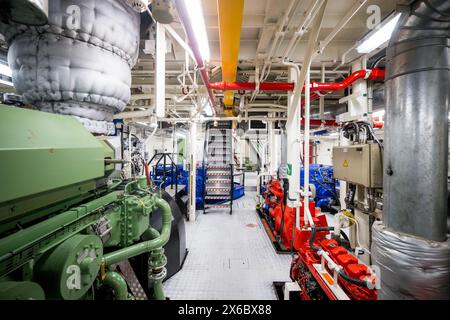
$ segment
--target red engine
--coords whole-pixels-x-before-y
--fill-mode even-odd
[[[339,245],[337,240],[325,238],[330,232],[326,230],[322,231],[316,231],[313,240],[311,237],[311,229],[304,228],[305,224],[302,212],[300,223],[300,228],[295,229],[294,247],[298,253],[298,257],[294,258],[291,265],[291,278],[298,283],[301,289],[300,295],[301,299],[309,300],[314,299],[323,299],[338,300],[342,299],[361,300],[377,300],[377,290],[369,288],[365,285],[367,278],[370,282],[375,283],[375,278],[371,271],[366,265],[359,263],[358,259],[345,248]],[[321,215],[317,216],[317,211],[310,210],[315,226],[319,230],[326,229],[327,225],[326,219]],[[324,253],[328,254],[329,258],[337,265],[341,267],[345,275],[340,275],[329,268],[327,261],[321,255]]]
[[[292,240],[293,232],[294,224],[295,226],[296,208],[290,207],[279,204],[275,209],[271,211],[275,222],[275,226],[274,235],[277,236],[281,229],[281,234],[280,234],[281,241],[285,248],[290,249]],[[326,218],[324,214],[316,207],[314,202],[310,202],[309,207],[310,212],[315,212],[316,217],[321,217],[326,224]],[[300,216],[303,216],[304,207],[300,207]],[[280,225],[283,220],[284,222],[283,226]],[[284,209],[284,214],[282,213]]]
[[[270,228],[270,237],[276,236],[277,242],[282,244],[286,249],[290,249],[292,244],[298,255],[291,263],[291,278],[298,283],[301,289],[300,298],[305,300],[320,299],[338,300],[342,299],[363,300],[377,300],[377,290],[368,288],[366,279],[374,281],[374,276],[371,271],[366,265],[359,263],[358,259],[337,241],[328,237],[331,228],[328,227],[326,216],[320,209],[315,207],[315,203],[311,201],[308,206],[314,225],[314,230],[305,222],[304,207],[299,208],[300,221],[299,222],[300,228],[295,228],[296,209],[283,204],[284,194],[282,186],[279,180],[273,179],[266,186],[267,191],[263,194],[265,205],[267,224]],[[331,270],[333,264],[338,267]],[[326,260],[324,256],[331,260]]]
[[[264,192],[263,195],[266,204],[272,209],[274,208],[281,203],[284,197],[283,190],[280,181],[276,179],[271,179],[267,185],[266,187],[267,191]]]

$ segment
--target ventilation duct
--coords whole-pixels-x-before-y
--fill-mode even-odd
[[[122,111],[130,99],[131,69],[137,60],[139,44],[140,15],[128,5],[126,0],[51,0],[48,9],[48,24],[41,27],[30,27],[16,23],[0,24],[0,33],[4,34],[9,43],[8,62],[12,70],[14,86],[19,94],[23,95],[25,102],[34,105],[44,111],[76,116],[92,133],[112,134],[114,130],[112,122],[114,114]]]
[[[393,34],[387,51],[385,140],[384,161],[384,199],[383,224],[375,223],[373,229],[373,243],[372,252],[375,265],[381,268],[381,289],[379,297],[383,299],[448,299],[450,295],[450,243],[447,233],[447,177],[448,155],[448,120],[450,60],[450,2],[445,0],[414,1],[409,12],[403,13]]]

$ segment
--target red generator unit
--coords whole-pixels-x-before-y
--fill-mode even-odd
[[[292,260],[290,275],[292,280],[298,283],[300,290],[300,299],[305,300],[377,300],[376,286],[377,282],[377,276],[373,270],[361,262],[343,246],[339,245],[339,239],[332,239],[326,236],[331,236],[330,232],[333,228],[328,226],[322,214],[317,215],[315,210],[310,210],[313,223],[305,222],[304,213],[301,211],[300,227],[295,229],[294,247],[298,255]]]

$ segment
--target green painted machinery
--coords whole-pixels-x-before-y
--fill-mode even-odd
[[[0,105],[0,299],[95,299],[98,292],[109,292],[114,299],[131,299],[136,298],[131,292],[125,276],[116,271],[117,265],[137,257],[145,256],[148,282],[143,286],[152,299],[165,299],[162,283],[166,273],[166,258],[162,247],[169,241],[172,216],[169,204],[148,188],[145,177],[127,181],[109,178],[115,167],[115,153],[108,143],[93,136],[75,118],[8,106]],[[151,216],[155,211],[162,212],[163,225],[160,231],[153,229],[149,222]]]

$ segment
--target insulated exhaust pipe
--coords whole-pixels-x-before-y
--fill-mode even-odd
[[[381,270],[381,299],[450,299],[450,242],[447,235],[447,186],[448,164],[448,120],[450,65],[450,2],[446,0],[421,0],[413,3],[409,12],[402,13],[387,50],[387,61],[385,82],[386,88],[386,112],[384,156],[384,199],[383,224],[375,223],[373,229],[373,259]]]

